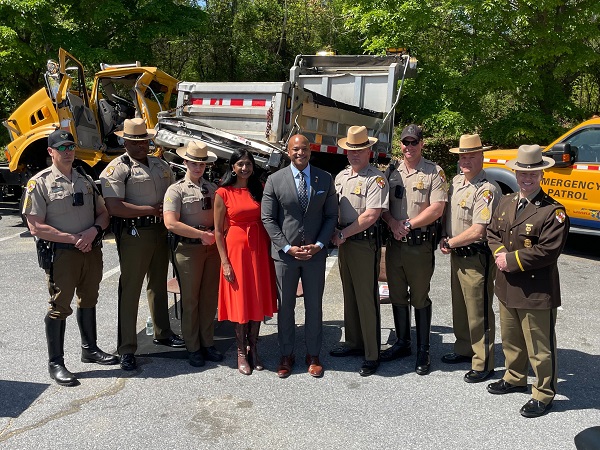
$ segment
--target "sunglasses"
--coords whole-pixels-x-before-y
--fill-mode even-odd
[[[53,149],[58,151],[60,152],[69,151],[73,151],[75,148],[75,144],[70,144],[68,145],[61,145],[57,147],[53,147]]]
[[[402,143],[403,145],[408,147],[409,146],[417,146],[419,143],[419,141],[415,140],[403,140]]]

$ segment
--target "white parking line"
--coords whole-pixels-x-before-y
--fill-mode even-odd
[[[17,237],[21,235],[21,232],[18,233],[13,235],[11,235],[6,237],[0,238],[0,242],[11,239]]]
[[[113,275],[120,272],[120,267],[118,266],[104,273],[103,276],[102,281],[106,280],[107,279]]]

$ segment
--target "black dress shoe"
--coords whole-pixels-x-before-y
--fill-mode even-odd
[[[380,353],[380,361],[386,362],[398,359],[399,358],[409,356],[411,355],[411,347],[409,343],[408,345],[404,342],[395,342],[393,346],[385,350]]]
[[[205,365],[205,359],[202,353],[202,351],[198,351],[194,352],[190,352],[189,355],[189,364],[194,367],[201,367]]]
[[[337,357],[360,356],[364,355],[364,350],[362,349],[349,348],[347,347],[341,346],[333,349],[329,352],[330,356]]]
[[[530,418],[540,417],[545,414],[550,410],[552,406],[552,402],[546,404],[540,400],[530,399],[520,410],[520,414],[525,417]]]
[[[527,392],[527,386],[516,386],[511,384],[507,382],[503,379],[500,380],[493,383],[491,383],[487,386],[487,391],[492,394],[501,395],[510,393],[515,392]]]
[[[372,375],[376,373],[377,369],[379,366],[379,362],[377,361],[368,360],[364,360],[362,365],[359,371],[359,375],[364,377]]]
[[[214,362],[219,362],[223,360],[224,356],[221,352],[217,350],[215,346],[214,345],[209,347],[204,347],[202,350],[203,355],[206,360]]]
[[[174,348],[180,348],[185,347],[185,343],[183,339],[179,336],[175,334],[173,334],[167,338],[161,339],[153,339],[153,343],[157,345],[163,345],[168,346]]]
[[[425,375],[429,374],[431,366],[430,363],[430,355],[429,351],[419,350],[417,353],[417,358],[415,368],[415,372],[419,375]]]
[[[136,361],[134,354],[130,353],[126,354],[121,355],[120,360],[120,364],[122,369],[128,371],[135,370],[137,366]]]
[[[98,348],[94,351],[87,348],[82,348],[82,352],[81,361],[85,363],[96,363],[102,365],[114,365],[119,363],[119,360],[117,356],[104,352]]]
[[[485,371],[470,370],[470,371],[466,373],[464,377],[464,381],[468,383],[475,383],[482,382],[488,379],[495,374],[495,370]]]
[[[469,364],[472,360],[472,358],[473,357],[461,355],[453,352],[443,356],[441,359],[442,362],[448,364],[455,364],[469,362]]]
[[[49,362],[48,367],[49,373],[51,378],[58,384],[62,386],[75,386],[79,384],[77,379],[64,365],[64,360],[54,362]]]

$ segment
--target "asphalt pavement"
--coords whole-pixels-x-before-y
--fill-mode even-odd
[[[259,347],[266,370],[245,377],[236,370],[236,355],[230,327],[222,324],[217,330],[217,345],[226,351],[226,360],[197,369],[188,364],[185,352],[154,346],[145,331],[148,308],[143,290],[138,319],[140,353],[137,371],[125,372],[118,367],[80,363],[79,334],[74,315],[67,320],[65,359],[67,367],[79,377],[79,387],[60,387],[48,377],[43,319],[48,297],[44,273],[37,265],[33,239],[19,236],[24,230],[12,204],[0,204],[0,267],[0,448],[13,449],[209,449],[277,449],[281,448],[352,449],[378,448],[395,449],[573,449],[575,434],[600,424],[600,396],[598,369],[600,365],[599,238],[571,236],[565,253],[559,258],[564,306],[559,310],[557,324],[559,377],[558,392],[552,411],[539,419],[522,418],[518,411],[529,398],[529,392],[494,397],[485,391],[486,383],[466,384],[462,377],[470,368],[468,364],[444,365],[439,358],[452,350],[453,337],[450,304],[449,259],[437,251],[431,294],[433,305],[432,348],[432,372],[425,377],[414,373],[415,356],[382,364],[376,375],[364,378],[358,375],[361,357],[331,358],[327,351],[343,338],[343,301],[336,256],[329,257],[324,304],[324,339],[321,359],[326,371],[324,377],[316,380],[305,373],[303,335],[303,303],[298,300],[296,363],[293,374],[283,381],[274,373],[278,360],[276,316],[262,325]],[[104,274],[98,306],[98,344],[106,351],[115,352],[117,335],[116,312],[119,271],[115,243],[108,238],[104,244]],[[391,306],[382,304],[382,343],[393,339]],[[496,380],[502,376],[504,364],[498,328],[496,339]],[[179,329],[178,320],[172,317],[173,329]]]

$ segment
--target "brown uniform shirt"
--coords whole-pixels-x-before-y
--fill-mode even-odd
[[[122,198],[125,202],[140,206],[147,206],[154,205],[163,201],[165,192],[175,180],[175,176],[166,162],[154,156],[148,155],[148,166],[142,164],[130,157],[131,168],[123,161],[123,157],[128,155],[123,155],[113,160],[103,171],[100,176],[104,197]],[[125,185],[125,179],[130,172],[130,176]]]
[[[492,214],[501,197],[501,190],[496,182],[487,180],[485,171],[481,170],[470,182],[466,182],[464,174],[460,174],[454,177],[449,196],[449,207],[446,213],[446,232],[449,237],[453,237],[458,235],[475,224],[481,224],[487,226],[491,221]]]
[[[173,211],[180,215],[180,221],[185,224],[193,227],[201,225],[202,226],[212,227],[214,223],[214,213],[213,209],[215,192],[218,186],[202,178],[199,180],[200,185],[193,183],[186,174],[185,178],[176,182],[169,187],[164,197],[163,207],[163,211]],[[205,201],[205,208],[203,211],[203,198],[209,199],[210,205]]]
[[[400,161],[397,165],[397,169],[392,172],[389,179],[390,191],[389,209],[392,216],[397,220],[402,220],[416,216],[432,203],[441,201],[446,202],[448,189],[445,175],[440,166],[422,157],[415,170],[411,170],[406,167],[404,161]]]
[[[95,192],[89,178],[82,175],[73,169],[70,180],[53,165],[41,171],[30,179],[27,185],[23,209],[22,213],[43,217],[45,223],[63,232],[77,234],[93,226],[95,221],[94,200]],[[73,206],[74,193],[83,193],[83,206]],[[103,198],[97,195],[96,200],[97,204],[104,204]]]
[[[381,208],[387,211],[388,205],[388,195],[389,191],[388,184],[382,172],[381,172],[369,164],[358,173],[354,173],[350,167],[345,168],[335,177],[335,187],[339,203],[339,223],[343,225],[352,223],[367,209],[374,209]]]

